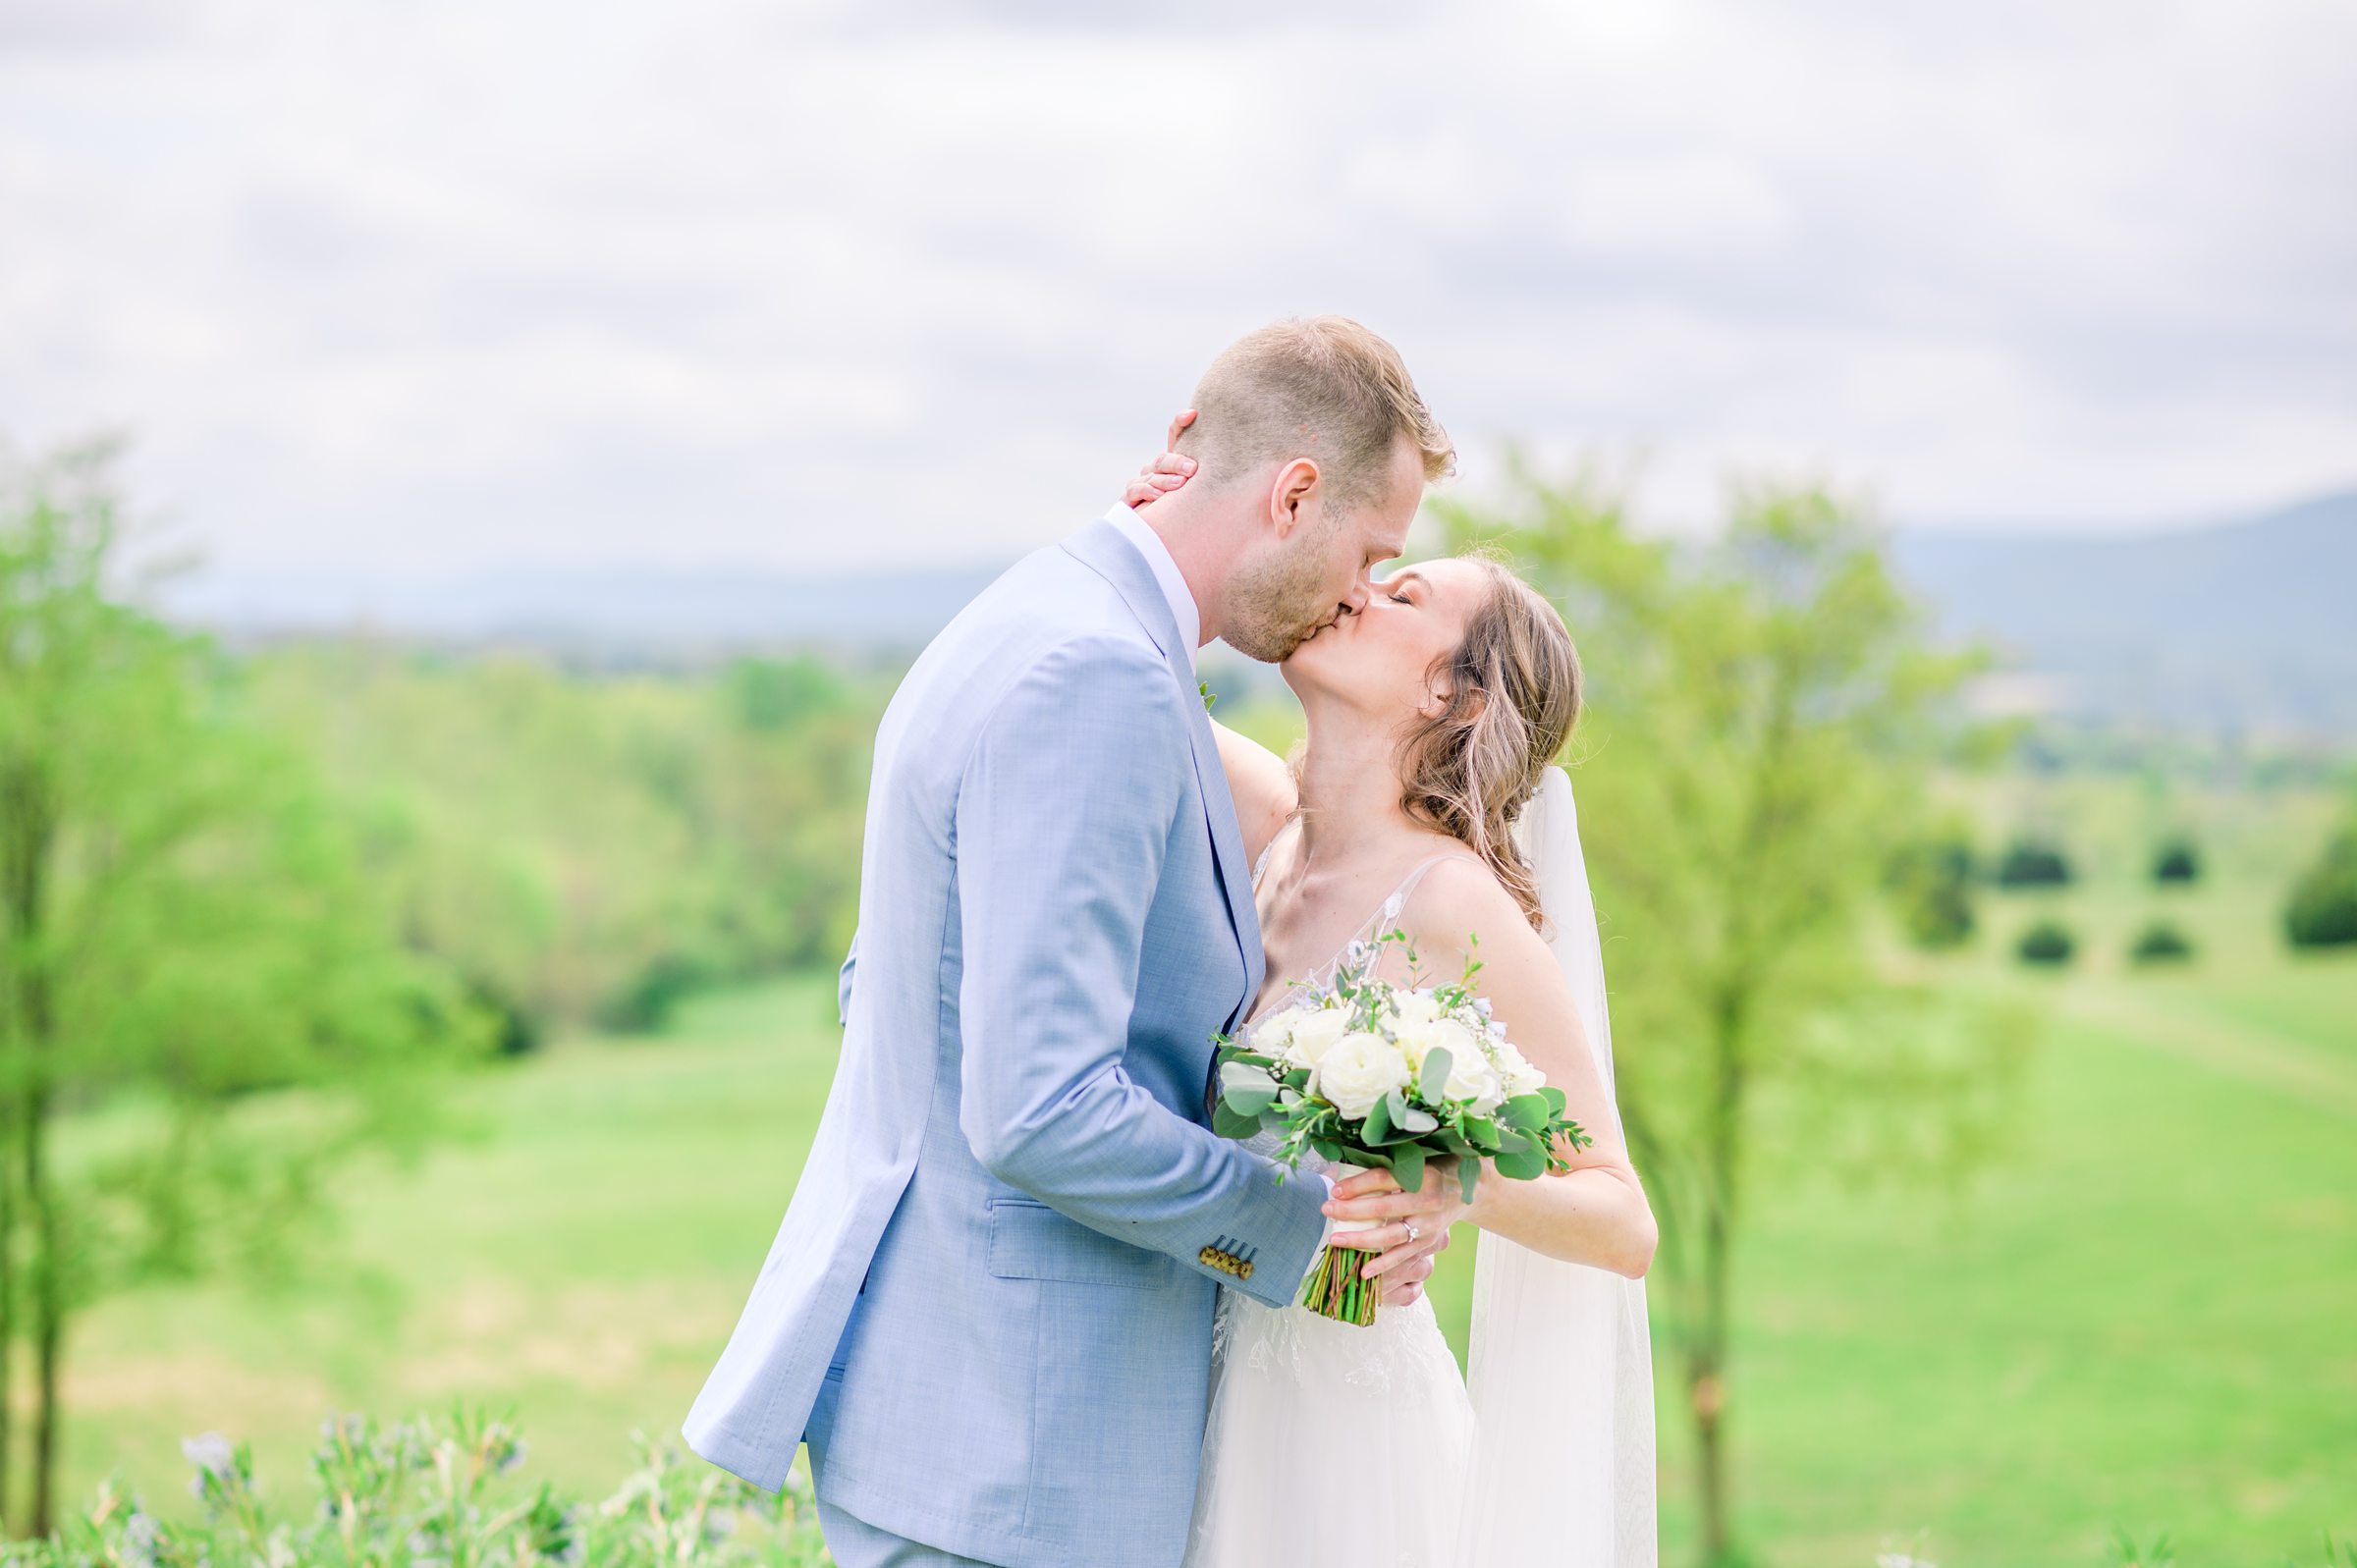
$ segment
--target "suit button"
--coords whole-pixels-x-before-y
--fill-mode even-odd
[[[1239,1266],[1236,1271],[1239,1278],[1244,1279],[1249,1279],[1253,1271],[1253,1264],[1249,1261],[1244,1261]]]

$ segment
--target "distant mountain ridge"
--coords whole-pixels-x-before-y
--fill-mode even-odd
[[[1902,530],[1891,541],[1895,569],[1936,611],[1945,633],[1991,641],[2009,668],[2039,676],[2064,713],[2212,733],[2254,729],[2357,736],[2357,490],[2315,499],[2239,523],[2147,535],[2068,536]],[[766,570],[571,569],[472,575],[438,583],[364,582],[316,574],[193,580],[171,598],[173,613],[241,638],[361,629],[453,644],[526,643],[604,663],[693,660],[735,650],[817,647],[886,656],[914,651],[1006,568],[1004,562],[796,576]]]
[[[2316,498],[2240,523],[2137,536],[2070,537],[1917,532],[1896,535],[1892,555],[1898,572],[1936,608],[1946,631],[1991,640],[2009,665],[2057,678],[2065,712],[2211,732],[2251,729],[2357,734],[2357,490]]]

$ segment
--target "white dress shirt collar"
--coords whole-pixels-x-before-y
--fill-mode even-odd
[[[1104,516],[1127,537],[1145,559],[1168,603],[1179,634],[1191,672],[1195,668],[1201,631],[1200,614],[1189,587],[1165,543],[1132,508],[1119,503]]]

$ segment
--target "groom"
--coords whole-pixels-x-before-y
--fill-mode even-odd
[[[916,661],[881,721],[866,818],[858,931],[842,974],[843,1054],[812,1152],[741,1319],[684,1425],[695,1452],[765,1488],[778,1488],[806,1437],[826,1540],[843,1568],[973,1562],[1030,1568],[1176,1568],[1185,1544],[1206,1409],[1215,1285],[1281,1307],[1293,1299],[1327,1231],[1325,1182],[1292,1178],[1206,1126],[1212,1034],[1237,1026],[1263,987],[1263,947],[1237,824],[1192,668],[1198,646],[1215,637],[1272,663],[1366,599],[1371,566],[1400,553],[1427,480],[1453,456],[1392,346],[1357,323],[1332,316],[1273,324],[1226,350],[1196,389],[1197,420],[1178,445],[1199,471],[1143,518],[1123,507],[1016,566],[970,604]],[[1425,1216],[1447,1206],[1446,1182],[1360,1202],[1344,1215]],[[1421,1284],[1446,1227],[1399,1246],[1389,1280]]]

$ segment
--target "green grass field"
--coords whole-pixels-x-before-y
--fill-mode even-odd
[[[1946,983],[2027,994],[2048,1020],[2018,1107],[2016,1141],[1992,1170],[1960,1190],[1794,1176],[1766,1181],[1740,1259],[1741,1324],[1729,1402],[1739,1519],[1766,1563],[1867,1565],[1886,1542],[1913,1545],[1947,1568],[2100,1564],[2111,1525],[2172,1532],[2184,1564],[2314,1562],[2322,1530],[2357,1535],[2357,960],[2294,961],[2274,939],[2272,874],[2162,897],[2117,873],[2058,900],[1990,899],[1980,948],[1940,966]],[[107,1302],[76,1326],[65,1439],[71,1497],[117,1465],[158,1501],[186,1496],[179,1437],[214,1428],[253,1438],[264,1474],[294,1490],[312,1433],[331,1409],[432,1409],[458,1397],[517,1407],[534,1447],[527,1471],[595,1492],[628,1467],[628,1431],[673,1433],[749,1287],[797,1169],[833,1067],[831,975],[702,1000],[662,1040],[567,1042],[541,1059],[470,1081],[461,1095],[477,1132],[411,1169],[352,1172],[347,1239],[300,1289],[274,1300],[222,1284]],[[1673,1363],[1661,1357],[1665,1561],[1691,1561],[1688,1451]],[[2086,960],[2061,976],[2026,975],[2000,955],[2020,924],[2051,906],[2083,928]],[[2119,958],[2129,933],[2165,905],[2204,947],[2182,971],[2134,973]],[[1470,1247],[1459,1245],[1435,1292],[1446,1323],[1461,1325]],[[2306,824],[2248,818],[2259,840],[2305,838]]]

